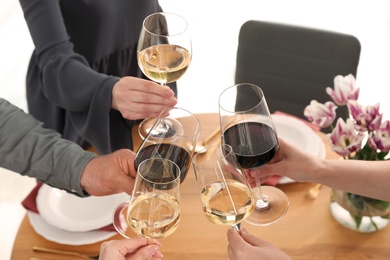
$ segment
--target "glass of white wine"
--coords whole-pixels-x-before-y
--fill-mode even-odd
[[[164,158],[152,158],[142,161],[137,168],[137,173],[132,194],[130,201],[121,203],[114,211],[113,224],[116,230],[125,238],[129,238],[135,234],[148,238],[159,238],[171,235],[178,227],[180,220],[180,168],[173,162]]]
[[[147,77],[152,80],[158,82],[162,85],[177,81],[186,71],[191,61],[192,55],[191,37],[189,33],[187,20],[179,15],[172,13],[159,12],[147,16],[144,20],[139,39],[137,50],[138,64],[140,68]]]
[[[200,153],[194,156],[192,161],[201,197],[201,202],[203,210],[207,219],[216,224],[230,226],[238,231],[240,227],[240,223],[252,213],[254,209],[256,200],[247,181],[246,175],[242,171],[231,146],[224,144],[210,146],[205,154]]]
[[[145,18],[143,24],[139,38],[137,49],[137,56],[138,64],[143,73],[150,79],[164,85],[178,80],[186,71],[192,59],[192,47],[190,34],[188,28],[188,22],[181,16],[173,13],[161,12],[150,14]],[[164,126],[167,131],[174,132],[178,126],[166,119]],[[152,123],[148,123],[149,119],[145,119],[142,125],[149,128]]]

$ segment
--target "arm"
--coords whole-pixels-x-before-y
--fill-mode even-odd
[[[41,73],[41,79],[44,93],[50,100],[58,106],[71,111],[86,111],[90,105],[96,106],[100,106],[102,111],[107,111],[110,106],[110,100],[112,87],[120,79],[99,73],[91,69],[86,59],[73,51],[73,45],[70,41],[61,12],[59,0],[19,0],[35,47],[35,54],[37,57],[37,64]],[[100,97],[99,104],[95,104],[91,101]]]
[[[0,166],[25,175],[39,179],[52,186],[74,192],[81,196],[85,194],[80,184],[81,175],[88,162],[96,156],[96,154],[84,151],[81,147],[69,141],[62,139],[60,135],[54,131],[43,128],[41,123],[0,97]]]
[[[251,176],[261,176],[261,178],[267,178],[273,175],[283,175],[300,182],[314,182],[321,183],[330,187],[357,194],[374,198],[390,201],[390,193],[387,191],[390,184],[390,161],[339,160],[335,160],[321,159],[303,151],[281,139],[280,140],[280,148],[276,157],[271,163],[263,166],[257,171],[252,171]]]
[[[44,96],[51,103],[65,111],[66,120],[72,121],[66,123],[71,125],[81,137],[89,142],[101,153],[107,153],[118,148],[118,144],[123,144],[129,129],[127,122],[123,118],[134,120],[157,115],[164,107],[173,107],[177,102],[172,90],[167,87],[163,87],[153,82],[141,78],[127,77],[120,78],[99,73],[90,67],[91,60],[74,51],[74,46],[69,37],[59,0],[19,0],[35,47],[33,59],[29,69],[30,76],[30,80],[36,79],[31,87],[37,88],[38,94]],[[108,11],[114,7],[115,3],[101,1],[99,5],[103,3],[107,6],[107,13],[101,13],[102,18],[114,15]],[[76,33],[81,40],[88,28],[84,28]],[[115,71],[115,67],[121,67],[119,60],[117,65],[113,65],[108,69]],[[95,50],[95,46],[86,46],[85,48]],[[156,8],[146,4],[146,8]],[[112,37],[103,33],[102,37]],[[114,141],[117,147],[111,146]],[[133,63],[128,66],[137,67]],[[92,10],[98,6],[91,6]],[[99,11],[105,12],[105,8]],[[129,149],[132,145],[126,145]],[[131,52],[126,55],[133,55]],[[69,138],[65,132],[65,137]]]

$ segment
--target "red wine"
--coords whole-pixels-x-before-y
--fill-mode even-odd
[[[279,145],[276,133],[271,127],[263,123],[251,122],[245,122],[232,126],[225,131],[223,135],[224,142],[232,147],[238,161],[243,169],[249,169],[255,168],[267,163],[274,157],[278,149]]]
[[[140,163],[146,159],[157,157],[165,158],[170,160],[174,162],[179,166],[180,170],[180,179],[182,183],[187,173],[190,166],[190,154],[183,148],[175,145],[169,144],[157,144],[155,145],[151,145],[146,147],[139,151],[137,157],[135,161],[135,168],[137,168]]]

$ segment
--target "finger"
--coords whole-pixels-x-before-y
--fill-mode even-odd
[[[227,232],[228,242],[230,247],[234,249],[235,248],[240,247],[240,246],[243,242],[243,240],[238,232],[232,228],[229,228]]]
[[[163,256],[161,252],[159,250],[159,246],[155,245],[149,245],[141,248],[136,252],[133,255],[131,259],[134,260],[138,260],[155,259],[159,259],[163,258]]]
[[[154,239],[148,239],[148,245],[154,245],[161,246],[161,244],[158,240]]]
[[[130,77],[126,77],[122,78],[121,86],[122,86],[127,89],[133,91],[145,92],[151,94],[153,94],[168,98],[174,96],[174,92],[167,86],[163,86],[155,82],[148,80],[138,78]]]
[[[246,242],[242,239],[241,234],[240,236],[241,231],[238,232],[232,228],[231,228],[227,231],[228,241],[228,254],[230,259],[241,259],[243,258],[239,255],[243,252],[241,251],[245,251],[246,245],[245,247]]]
[[[259,246],[265,243],[265,241],[251,234],[244,228],[240,229],[242,230],[241,236],[244,241],[245,239],[245,241],[253,246]]]
[[[134,103],[129,105],[130,111],[134,113],[143,114],[147,113],[148,114],[156,114],[156,116],[159,116],[163,110],[168,108],[172,108],[177,104],[177,100],[175,98],[174,102],[160,103],[161,104],[155,103]]]

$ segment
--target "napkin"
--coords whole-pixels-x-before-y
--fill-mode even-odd
[[[38,182],[36,186],[33,189],[26,197],[22,202],[22,205],[25,209],[33,212],[39,214],[39,213],[36,202],[36,198],[38,194],[39,190],[43,184],[43,182]],[[98,229],[98,230],[105,231],[116,231],[113,225],[111,224],[104,227]]]

